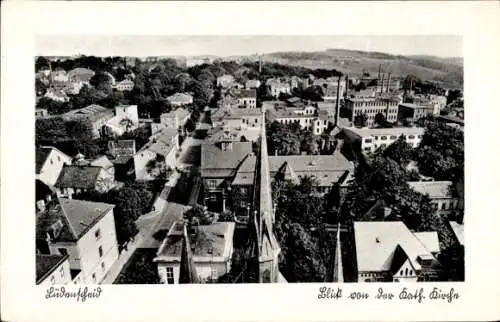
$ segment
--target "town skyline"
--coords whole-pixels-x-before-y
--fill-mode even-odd
[[[377,52],[394,55],[411,56],[433,56],[443,58],[462,58],[462,37],[449,35],[375,36],[291,36],[265,35],[230,35],[196,36],[192,35],[180,36],[151,35],[118,36],[108,35],[45,35],[36,37],[35,43],[38,56],[71,56],[77,53],[83,55],[108,56],[133,56],[137,57],[160,56],[215,56],[219,57],[246,56],[258,54],[270,54],[280,52],[318,52],[330,50]]]

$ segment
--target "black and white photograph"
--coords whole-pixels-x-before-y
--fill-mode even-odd
[[[335,282],[346,283],[387,282],[464,281],[464,112],[462,36],[227,36],[49,36],[36,41],[49,54],[36,56],[33,62],[35,71],[36,249],[36,285],[85,284],[133,284],[284,283]],[[106,54],[106,46],[132,49],[129,56]],[[70,56],[51,55],[50,50],[62,46],[76,49]],[[139,45],[142,55],[133,54]]]

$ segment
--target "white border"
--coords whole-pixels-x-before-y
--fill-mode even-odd
[[[499,77],[500,30],[498,4],[494,2],[398,2],[378,3],[278,2],[175,2],[171,3],[49,2],[14,2],[2,2],[1,163],[1,296],[2,319],[9,321],[41,320],[58,321],[74,321],[205,320],[228,321],[281,320],[286,321],[317,320],[492,320],[500,317],[500,299],[498,270],[499,218],[496,207],[498,175],[497,137]],[[150,286],[103,286],[104,291],[99,300],[80,303],[73,301],[43,300],[44,291],[33,286],[34,266],[34,206],[31,201],[34,197],[33,108],[34,104],[33,75],[34,38],[35,34],[114,34],[118,35],[145,34],[193,34],[302,35],[455,34],[464,35],[466,118],[466,241],[466,283],[440,284],[441,288],[453,286],[462,297],[450,304],[427,301],[421,304],[400,301],[376,302],[372,300],[353,302],[317,301],[317,284],[280,285]],[[353,285],[345,285],[344,289],[375,290],[377,285]],[[383,286],[387,290],[401,288],[392,284]]]

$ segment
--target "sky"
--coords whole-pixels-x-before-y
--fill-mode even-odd
[[[257,53],[268,53],[280,51],[322,51],[326,49],[345,49],[381,52],[400,55],[429,55],[443,57],[462,57],[462,37],[444,35],[404,36],[261,36],[169,36],[139,35],[135,36],[75,35],[51,36],[37,36],[35,43],[37,54],[50,56],[83,54],[87,55],[106,56],[114,55],[123,56],[185,56],[208,55],[222,56],[243,55],[249,55]]]

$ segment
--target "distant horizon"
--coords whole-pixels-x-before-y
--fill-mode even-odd
[[[169,57],[185,57],[208,56],[223,57],[240,56],[251,56],[257,54],[270,54],[278,52],[320,52],[330,50],[339,50],[373,52],[404,56],[431,56],[448,59],[453,58],[463,58],[462,47],[462,37],[453,35],[445,36],[423,36],[419,35],[411,36],[267,36],[232,36],[165,36],[143,35],[132,36],[74,35],[46,35],[36,37],[35,46],[38,56],[60,56],[69,57],[77,55],[98,56],[102,57],[111,56],[152,57],[164,56]]]

